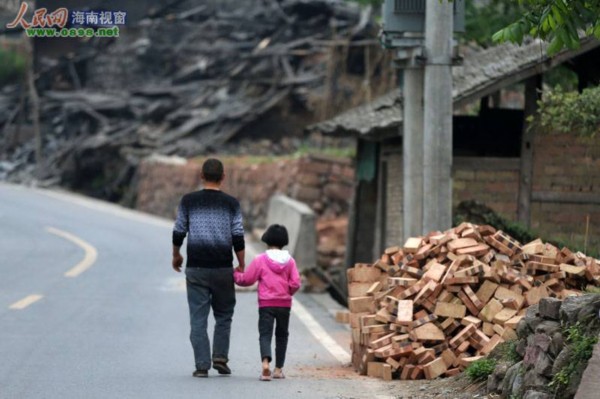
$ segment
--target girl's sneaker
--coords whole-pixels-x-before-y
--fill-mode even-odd
[[[275,369],[275,371],[273,373],[273,378],[276,379],[284,379],[285,377],[285,376],[282,369]]]

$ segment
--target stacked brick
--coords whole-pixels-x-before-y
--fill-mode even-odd
[[[349,292],[349,320],[352,330],[352,359],[355,369],[361,373],[385,379],[430,379],[458,374],[473,362],[487,355],[501,342],[516,339],[516,328],[529,306],[536,304],[544,297],[562,298],[579,294],[588,285],[600,286],[600,261],[579,252],[573,253],[567,248],[560,249],[539,239],[523,245],[508,235],[491,227],[465,223],[444,233],[436,232],[424,237],[410,237],[402,247],[389,247],[375,264],[358,264],[348,270]]]

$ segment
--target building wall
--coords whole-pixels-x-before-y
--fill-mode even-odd
[[[532,184],[531,229],[545,240],[558,240],[569,245],[588,249],[600,254],[600,138],[579,138],[573,135],[546,135],[536,134],[534,141],[534,152]],[[515,158],[467,157],[455,157],[453,161],[453,207],[466,200],[476,200],[483,203],[510,221],[517,221],[520,159]],[[402,159],[400,151],[394,156],[391,152],[386,156],[382,156],[387,166],[385,213],[386,246],[402,244]]]
[[[537,134],[534,139],[534,158],[532,204],[532,228],[544,235],[575,244],[582,249],[585,243],[587,229],[587,248],[591,248],[600,253],[600,138],[582,138],[567,134]]]
[[[474,200],[482,202],[507,219],[515,221],[517,217],[517,203],[519,172],[519,159],[511,158],[467,157],[455,157],[453,161],[453,208],[463,201]],[[403,219],[403,173],[401,149],[399,145],[398,148],[382,150],[382,162],[385,166],[387,177],[385,185],[385,241],[385,246],[403,245],[403,233],[402,229]]]
[[[397,245],[402,241],[403,233],[403,168],[402,149],[401,145],[386,145],[382,150],[382,169],[385,175],[385,212],[384,229],[385,235],[383,239],[384,247],[388,247]]]
[[[517,220],[517,207],[519,180],[519,158],[463,157],[455,157],[453,161],[453,207],[457,206],[461,201],[476,200],[483,203],[505,218],[513,221]]]

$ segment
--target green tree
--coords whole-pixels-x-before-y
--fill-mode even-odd
[[[475,42],[481,46],[488,47],[493,44],[492,36],[496,32],[519,18],[523,14],[524,9],[517,1],[509,0],[491,0],[487,2],[471,1],[467,0],[465,3],[465,26],[466,30],[463,36],[463,40],[467,42]]]
[[[588,36],[594,36],[600,40],[600,0],[489,0],[485,2],[480,2],[476,0],[466,0],[466,16],[467,32],[465,38],[474,40],[480,44],[485,45],[489,44],[487,38],[492,37],[493,42],[510,42],[521,44],[525,36],[529,35],[549,42],[548,53],[553,55],[565,47],[575,49],[579,47],[581,37]],[[382,4],[384,0],[347,0],[364,4],[378,6]],[[492,36],[492,28],[498,29]],[[453,0],[439,0],[440,2]]]
[[[549,42],[548,52],[551,56],[564,48],[577,49],[580,44],[580,36],[594,36],[600,40],[600,0],[514,0],[523,6],[525,10],[524,14],[514,22],[503,28],[493,35],[493,41],[498,42],[508,41],[521,44],[526,35],[537,37]]]

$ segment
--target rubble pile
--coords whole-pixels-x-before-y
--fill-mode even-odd
[[[147,18],[121,31],[120,37],[113,39],[94,39],[71,56],[58,60],[38,59],[40,65],[36,83],[39,92],[43,162],[36,172],[38,180],[54,180],[76,189],[81,184],[91,185],[92,180],[106,192],[100,196],[117,196],[130,181],[141,158],[153,153],[190,157],[215,151],[239,135],[259,139],[261,135],[292,136],[316,118],[315,97],[328,96],[328,102],[350,101],[356,94],[339,85],[340,67],[363,82],[365,64],[370,64],[372,74],[382,73],[382,52],[374,39],[376,28],[369,8],[364,9],[342,0],[299,0],[265,1],[247,0],[223,6],[216,2],[201,4],[191,0],[178,0],[175,7],[149,10]],[[0,179],[21,180],[33,173],[35,143],[27,88],[14,85],[0,90]],[[345,55],[344,66],[332,64],[332,54],[342,49]],[[363,54],[371,54],[372,60],[366,63]],[[364,51],[364,46],[372,46],[372,51]]]
[[[505,233],[490,226],[464,223],[443,233],[437,232],[424,237],[410,237],[402,247],[389,247],[375,264],[358,264],[348,270],[349,311],[348,318],[352,328],[352,357],[354,367],[363,374],[386,379],[430,379],[458,374],[472,363],[490,353],[500,342],[517,339],[516,328],[530,306],[538,304],[542,298],[554,297],[560,299],[579,294],[589,285],[600,286],[600,261],[579,252],[573,253],[567,247],[560,249],[539,239],[523,245]]]

